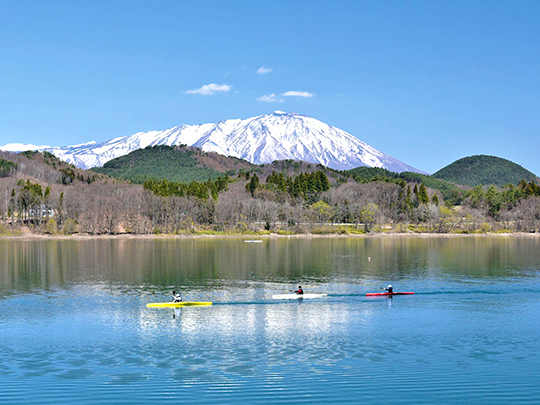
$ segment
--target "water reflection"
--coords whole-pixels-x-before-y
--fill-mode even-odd
[[[535,273],[540,261],[540,237],[485,237],[369,238],[268,239],[260,243],[245,243],[241,240],[229,239],[146,240],[139,239],[28,241],[0,240],[0,278],[1,292],[29,292],[33,290],[48,290],[56,287],[69,288],[74,284],[87,283],[123,284],[130,286],[164,287],[181,286],[185,289],[219,290],[232,280],[244,283],[266,282],[315,284],[343,280],[403,280],[415,278],[426,279],[452,275],[469,278],[521,276],[528,269]]]

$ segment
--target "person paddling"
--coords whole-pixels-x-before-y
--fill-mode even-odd
[[[298,290],[293,291],[297,294],[302,295],[304,293],[302,287],[300,286],[298,286]]]
[[[393,293],[393,289],[392,285],[388,285],[388,287],[384,289],[389,293]]]
[[[182,298],[180,294],[181,293],[176,293],[176,291],[173,291],[173,301],[171,302],[182,302]]]

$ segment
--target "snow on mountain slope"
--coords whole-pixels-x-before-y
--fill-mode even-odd
[[[184,144],[198,147],[205,151],[211,151],[244,159],[256,164],[269,163],[275,160],[291,159],[323,164],[334,169],[345,170],[361,166],[380,167],[396,172],[408,171],[421,172],[421,171],[377,150],[344,131],[307,116],[277,111],[270,114],[244,119],[230,119],[213,124],[191,125],[182,125],[162,131],[147,131],[99,143],[91,142],[79,145],[61,147],[9,144],[0,149],[13,151],[34,150],[47,150],[63,160],[85,169],[102,165],[111,159],[128,154],[134,150],[156,145],[175,145]]]
[[[11,143],[10,143],[0,147],[0,151],[1,150],[8,152],[20,152],[30,150],[43,150],[51,148],[50,146],[45,146],[43,145],[39,146],[31,144]]]

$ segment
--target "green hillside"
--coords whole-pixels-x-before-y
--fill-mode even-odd
[[[226,174],[232,176],[241,174],[256,173],[262,181],[274,171],[286,175],[295,176],[301,173],[308,173],[323,170],[333,185],[342,176],[340,172],[312,163],[289,160],[275,161],[271,163],[256,165],[245,160],[212,152],[205,152],[197,148],[183,145],[174,147],[163,145],[159,145],[133,151],[129,154],[109,161],[102,167],[96,167],[91,170],[119,179],[142,185],[149,179],[166,180],[173,182],[188,183],[192,181],[203,182],[209,180],[215,180],[218,176]]]
[[[392,172],[386,169],[381,168],[360,167],[344,172],[353,178],[358,182],[367,183],[373,181],[391,181],[395,182],[400,181],[412,182],[425,185],[427,187],[434,189],[439,190],[444,198],[454,204],[459,204],[464,188],[444,180],[438,179],[432,176],[422,174],[413,172],[404,172],[400,173]]]
[[[0,177],[7,177],[16,170],[18,166],[16,163],[0,158]]]
[[[511,184],[517,185],[523,178],[527,181],[535,181],[537,176],[519,165],[508,160],[498,157],[482,155],[475,155],[458,160],[433,174],[433,177],[455,183],[473,187],[480,185],[489,185],[494,184],[500,186]]]
[[[110,180],[108,177],[91,171],[78,168],[73,165],[61,160],[49,152],[27,151],[19,153],[15,153],[0,151],[0,178],[28,179],[34,182],[39,181],[50,184],[57,184],[68,185],[83,182],[90,184],[96,182],[105,182]]]
[[[189,182],[194,181],[203,182],[209,179],[215,180],[222,173],[233,174],[236,170],[249,169],[252,165],[248,162],[235,158],[222,156],[217,154],[204,152],[196,148],[181,146],[174,147],[163,145],[158,145],[136,150],[127,155],[113,159],[100,168],[93,168],[94,171],[134,183],[141,184],[150,179],[165,179],[176,182]]]

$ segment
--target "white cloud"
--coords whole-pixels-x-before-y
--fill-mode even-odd
[[[285,100],[281,98],[277,97],[275,93],[271,93],[273,94],[265,95],[261,96],[258,100],[259,101],[270,103],[283,103]]]
[[[288,91],[284,93],[283,92],[282,96],[285,96],[290,97],[288,96],[297,97],[303,97],[305,98],[312,97],[316,94],[303,91]]]
[[[191,90],[187,90],[186,93],[189,94],[212,95],[213,95],[220,92],[228,92],[232,89],[232,85],[222,84],[220,85],[215,83],[211,83],[211,84],[204,85],[201,87],[197,89]]]
[[[274,70],[271,68],[267,68],[263,66],[261,66],[257,71],[258,74],[261,75],[267,74],[272,72]]]

